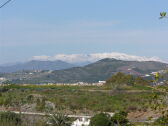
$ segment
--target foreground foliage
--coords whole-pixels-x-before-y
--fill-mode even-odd
[[[10,112],[0,112],[0,126],[2,125],[6,126],[9,125],[13,126],[12,125],[16,126],[21,124],[21,117],[18,115],[14,113]]]
[[[28,86],[10,85],[12,86],[7,86],[8,91],[4,92],[1,92],[0,99],[0,106],[11,107],[15,108],[18,110],[20,109],[19,106],[23,109],[24,109],[24,105],[30,106],[31,111],[44,112],[49,108],[53,109],[57,109],[61,108],[66,111],[68,111],[75,114],[76,112],[85,113],[95,112],[100,111],[109,112],[113,112],[117,110],[123,110],[134,111],[139,110],[146,111],[147,106],[143,103],[145,103],[149,100],[152,94],[151,89],[147,87],[143,86],[127,86],[120,90],[115,90],[115,92],[112,92],[111,87],[109,91],[109,89],[104,89],[107,87],[94,87],[66,86],[44,86],[46,87],[38,86]],[[35,104],[35,108],[33,107]]]
[[[113,124],[117,124],[119,126],[124,126],[129,125],[129,120],[128,122],[127,115],[129,114],[125,113],[127,112],[121,111],[117,113],[111,118],[112,125]]]
[[[111,117],[109,114],[103,113],[98,114],[91,118],[90,126],[116,126],[114,125],[121,126],[131,126],[131,125],[128,120],[127,117],[127,113],[123,111],[121,111],[119,112],[115,114],[113,114],[115,115]]]
[[[7,85],[0,88],[0,107],[8,109],[8,108],[16,110],[30,111],[37,112],[48,112],[48,111],[52,112],[61,109],[63,113],[72,114],[88,114],[90,115],[99,112],[114,112],[118,111],[137,112],[145,112],[152,107],[149,104],[149,101],[154,101],[152,98],[154,93],[158,95],[156,96],[163,97],[165,93],[161,90],[155,89],[149,85],[149,81],[147,81],[139,77],[134,77],[130,75],[125,75],[121,73],[118,73],[108,79],[107,83],[103,86],[73,86],[59,85],[61,86],[55,85]],[[116,124],[121,124],[129,122],[126,118],[126,113],[117,113],[114,117],[109,120]],[[51,124],[58,124],[56,120],[62,119],[57,116],[53,117],[49,122],[54,122]],[[43,126],[43,122],[39,125]]]
[[[70,120],[68,117],[63,114],[59,112],[57,113],[52,114],[54,115],[49,115],[48,118],[47,124],[50,126],[70,126],[69,120]]]
[[[99,113],[101,114],[98,114],[91,118],[90,126],[111,126],[110,115],[103,113]]]

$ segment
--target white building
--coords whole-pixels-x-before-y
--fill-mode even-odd
[[[145,77],[150,77],[150,75],[148,74],[146,74]]]
[[[90,119],[86,118],[82,117],[84,118],[80,118],[75,121],[70,125],[72,126],[89,126],[90,122]]]
[[[105,81],[100,81],[97,83],[105,84],[107,82]]]

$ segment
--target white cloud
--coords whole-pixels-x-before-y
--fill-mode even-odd
[[[58,54],[54,56],[35,56],[31,59],[36,60],[52,60],[52,61],[56,60],[60,60],[70,63],[78,63],[89,62],[93,62],[106,58],[113,58],[121,60],[132,61],[154,61],[165,62],[160,59],[161,58],[155,57],[145,57],[130,55],[122,53],[113,52],[111,53],[100,53],[84,54]]]

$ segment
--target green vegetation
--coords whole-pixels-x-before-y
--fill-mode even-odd
[[[150,85],[150,82],[146,80],[144,80],[144,79],[140,77],[136,77],[132,75],[126,75],[120,72],[117,73],[112,76],[112,77],[107,80],[106,85],[114,86],[117,85],[122,87],[124,85],[132,86],[136,85],[140,85],[140,86],[144,85],[148,86],[146,85]]]
[[[0,112],[0,126],[46,126],[47,119],[46,121],[45,117],[43,118],[44,117],[37,118],[37,116],[35,120],[35,117],[31,116],[30,117],[22,115],[23,114],[16,114],[12,112]]]
[[[160,12],[160,19],[166,18],[167,12]]]
[[[98,114],[91,118],[90,125],[91,126],[111,126],[110,115],[103,113],[99,113],[101,114]]]
[[[117,113],[115,113],[115,114],[111,119],[112,124],[117,124],[119,126],[126,126],[130,125],[128,120],[127,117],[128,114],[126,112],[122,111],[121,111]]]
[[[49,115],[48,120],[48,122],[47,122],[49,126],[70,126],[71,122],[70,124],[70,119],[66,116],[63,114],[59,112],[55,113],[53,115]]]
[[[168,116],[164,116],[160,117],[160,118],[156,120],[154,124],[160,126],[164,126],[168,125]]]
[[[0,98],[0,105],[8,107],[15,107],[20,105],[22,109],[22,106],[26,105],[30,107],[32,111],[42,112],[49,111],[46,109],[51,108],[51,110],[55,109],[56,110],[62,108],[65,112],[74,113],[86,113],[91,114],[95,112],[101,111],[108,112],[114,112],[117,110],[127,110],[128,112],[133,111],[146,111],[150,107],[146,103],[151,99],[153,91],[152,88],[147,85],[149,82],[139,77],[134,77],[131,75],[126,75],[122,73],[117,73],[107,80],[106,86],[97,87],[99,86],[67,86],[45,85],[10,85],[3,87],[3,91],[1,91]]]
[[[126,75],[122,73],[117,73],[110,78],[109,78],[104,86],[82,86],[50,85],[10,85],[4,86],[0,88],[0,107],[2,108],[15,110],[19,111],[20,110],[38,112],[50,112],[57,111],[61,109],[63,113],[72,114],[87,114],[92,115],[98,112],[114,112],[118,111],[135,112],[147,112],[151,107],[149,103],[152,103],[152,99],[154,92],[160,97],[165,96],[161,89],[163,88],[160,85],[159,89],[155,89],[149,85],[151,83],[139,77],[135,77],[130,75]],[[128,122],[126,118],[127,114],[120,112],[122,113],[116,113],[114,117],[110,119],[111,122],[120,124]],[[61,119],[53,116],[52,118]],[[43,121],[40,125],[42,125]]]
[[[46,102],[45,104],[45,98],[40,99],[38,98],[37,97],[36,106],[36,110],[39,111],[44,111],[45,110],[45,106]]]
[[[0,126],[3,125],[1,126],[5,125],[3,126],[9,126],[7,125],[12,126],[19,126],[21,124],[21,120],[20,116],[14,113],[10,112],[0,112]]]
[[[168,108],[167,110],[168,101],[167,103],[168,98],[167,100],[168,96],[168,86],[166,81],[164,85],[156,86],[154,88],[160,91],[160,93],[161,91],[163,95],[161,96],[157,94],[159,93],[154,92],[153,95],[151,102],[154,105],[152,106],[155,110],[156,111],[160,112],[162,116],[158,119],[156,121],[154,124],[157,125],[168,125]],[[164,75],[159,74],[161,73],[156,73],[154,76],[155,79],[154,80],[155,84],[157,85],[157,84],[159,80],[159,79],[164,77]],[[168,75],[167,74],[167,70],[165,70],[164,74]]]
[[[144,74],[148,74],[154,71],[158,71],[164,69],[167,65],[168,64],[157,62],[151,61],[147,62],[129,61],[125,61],[113,59],[110,59],[106,58],[108,59],[103,59],[94,63],[87,65],[83,67],[76,67],[68,69],[58,70],[50,72],[49,71],[31,72],[33,71],[26,72],[26,71],[11,73],[1,74],[3,75],[0,76],[12,81],[9,81],[4,83],[19,84],[36,84],[55,83],[70,83],[83,82],[87,82],[91,83],[93,82],[97,82],[100,80],[105,80],[117,72],[130,73],[137,75]]]
[[[128,120],[127,117],[127,113],[123,111],[121,111],[119,112],[115,114],[113,114],[115,115],[111,117],[109,114],[103,113],[98,114],[91,118],[90,126],[116,126],[114,125],[123,126],[131,126],[131,125]]]
[[[126,110],[131,111],[132,107],[135,110],[143,110],[145,111],[147,107],[143,104],[145,103],[149,100],[152,94],[151,90],[143,86],[128,87],[127,86],[128,90],[122,90],[113,94],[112,90],[108,90],[104,89],[107,87],[91,87],[69,86],[35,86],[31,85],[29,86],[13,85],[5,87],[10,91],[1,93],[0,100],[0,105],[8,107],[15,107],[15,108],[19,105],[23,106],[28,104],[31,107],[34,103],[36,106],[34,109],[32,106],[32,111],[39,111],[44,112],[47,107],[47,102],[54,104],[53,109],[54,107],[57,109],[61,108],[72,113],[86,113],[84,112],[93,113],[98,111],[102,111],[113,112],[117,110]],[[140,90],[142,89],[148,89],[146,90]]]

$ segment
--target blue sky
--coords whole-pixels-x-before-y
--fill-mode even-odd
[[[87,54],[92,53],[115,52],[119,52],[141,56],[157,56],[168,61],[168,19],[158,20],[160,11],[168,11],[168,0],[94,0],[11,0],[13,1],[0,10],[0,64],[10,62],[25,61],[31,59],[31,57],[41,55],[47,55],[51,56],[62,53],[65,54],[73,54],[82,53]],[[1,4],[6,0],[0,0]]]

